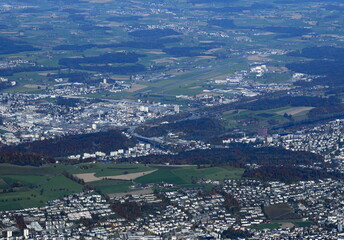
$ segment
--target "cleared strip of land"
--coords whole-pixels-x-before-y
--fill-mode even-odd
[[[146,85],[137,84],[133,84],[130,89],[127,90],[127,92],[134,92],[140,90],[141,90],[147,87]]]
[[[144,172],[140,172],[136,173],[127,174],[112,176],[106,176],[101,178],[101,179],[105,179],[122,180],[133,180],[137,178],[154,172],[158,170],[156,169],[154,170]]]
[[[97,173],[88,173],[78,174],[74,174],[74,176],[85,181],[86,183],[88,182],[92,182],[106,179],[119,180],[127,180],[127,181],[136,179],[137,178],[151,173],[157,171],[157,169],[149,171],[127,174],[112,176],[96,177],[95,174]]]
[[[96,178],[95,173],[85,173],[81,174],[74,174],[74,176],[80,179],[84,180],[84,182],[91,182],[100,180],[102,179],[97,177]]]
[[[315,107],[293,107],[295,108],[291,108],[289,109],[283,110],[276,112],[276,114],[283,115],[286,113],[293,116],[294,115],[307,111],[311,110]]]

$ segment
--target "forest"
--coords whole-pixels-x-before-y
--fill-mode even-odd
[[[22,52],[33,51],[38,51],[39,49],[26,43],[22,41],[12,39],[3,37],[0,37],[0,54],[13,54]]]
[[[111,131],[103,132],[93,133],[78,135],[74,135],[56,138],[57,139],[51,139],[20,144],[16,146],[4,146],[3,149],[6,150],[16,151],[25,153],[27,152],[39,154],[51,157],[64,157],[70,155],[80,154],[85,153],[92,153],[96,151],[100,151],[108,153],[119,149],[127,149],[135,144],[135,139],[129,139],[119,131],[115,130],[109,130]]]
[[[248,164],[268,165],[275,166],[281,165],[285,166],[300,165],[312,165],[316,163],[320,165],[324,164],[322,156],[308,152],[296,151],[291,151],[280,148],[269,147],[257,148],[247,144],[234,144],[227,148],[201,149],[181,152],[177,155],[156,155],[140,157],[136,158],[122,159],[122,161],[127,161],[132,162],[137,161],[142,163],[163,164],[167,163],[180,165],[181,164],[204,165],[210,165],[215,166],[228,165],[234,167],[244,167]]]
[[[288,166],[281,167],[277,166],[263,166],[256,169],[246,170],[243,175],[244,178],[251,178],[258,179],[264,181],[278,181],[283,182],[288,184],[293,183],[300,181],[305,181],[323,179],[327,178],[338,179],[344,179],[344,175],[340,173],[332,172],[328,172],[325,170],[318,170],[309,168],[305,168]]]
[[[287,106],[298,107],[302,106],[309,107],[327,107],[341,104],[341,100],[335,97],[325,98],[320,97],[302,96],[282,96],[284,97],[272,98],[263,98],[256,101],[251,102],[243,104],[239,104],[236,108],[239,109],[260,110],[264,110],[278,108]]]
[[[148,127],[143,127],[136,129],[137,133],[147,137],[161,136],[165,135],[169,132],[179,133],[183,135],[186,139],[204,138],[208,138],[212,136],[217,135],[225,129],[221,121],[215,119],[207,118],[203,118],[199,119],[195,119],[189,120],[177,121],[173,123],[163,124],[158,126]]]
[[[0,149],[0,163],[7,163],[19,165],[23,165],[40,166],[44,164],[50,163],[54,163],[56,161],[52,158],[48,157],[38,154],[34,153],[23,152],[12,150],[6,149],[8,150]]]

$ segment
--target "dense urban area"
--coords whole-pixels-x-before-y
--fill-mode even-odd
[[[148,1],[100,0],[0,0],[0,172],[0,240],[35,239],[152,239],[264,239],[268,240],[315,239],[344,239],[344,16],[344,4],[335,0],[279,0],[275,1],[261,0],[176,0]]]

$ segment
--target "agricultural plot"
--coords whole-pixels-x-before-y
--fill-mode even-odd
[[[225,179],[236,179],[240,178],[243,173],[243,169],[233,169],[235,168],[228,169],[217,167],[198,169],[194,166],[178,167],[160,167],[160,166],[156,168],[159,170],[148,175],[141,177],[136,180],[139,183],[143,183],[143,184],[164,182],[178,185],[189,184],[194,184],[200,179],[205,178],[203,179],[217,180],[221,181]]]
[[[95,177],[115,176],[116,175],[124,175],[128,174],[144,172],[153,170],[153,168],[146,166],[142,164],[134,164],[124,163],[114,164],[93,163],[89,164],[80,164],[66,167],[63,165],[59,168],[67,171],[72,174],[82,174],[89,173],[93,174],[94,172]]]
[[[286,107],[264,110],[259,110],[255,111],[249,110],[244,109],[227,112],[223,116],[228,122],[228,128],[239,127],[249,129],[255,129],[258,127],[267,127],[271,128],[275,126],[280,126],[280,125],[288,123],[292,121],[301,121],[307,119],[307,113],[314,108],[310,107],[294,107],[286,106]]]
[[[106,194],[123,193],[129,192],[131,190],[130,187],[133,186],[133,183],[129,181],[111,180],[100,180],[102,181],[97,181],[89,183],[92,187],[93,186],[98,189],[102,192]]]
[[[99,190],[105,194],[113,194],[131,192],[139,189],[131,188],[131,186],[139,184],[170,183],[184,187],[196,186],[202,186],[196,182],[201,179],[206,179],[223,181],[225,179],[239,179],[245,170],[228,167],[211,167],[197,168],[197,166],[167,166],[149,165],[124,163],[114,164],[93,163],[91,164],[63,165],[59,164],[45,165],[40,167],[22,166],[18,166],[7,164],[1,164],[0,173],[0,210],[20,209],[22,208],[42,206],[48,201],[62,197],[69,194],[82,191],[83,186],[64,176],[62,173],[67,172],[82,179],[88,184]]]
[[[2,183],[0,189],[2,192],[0,195],[0,210],[7,210],[42,206],[48,201],[56,199],[73,193],[82,191],[82,186],[67,178],[61,175],[56,176],[52,175],[39,176],[31,175],[20,176],[16,175],[1,175]]]

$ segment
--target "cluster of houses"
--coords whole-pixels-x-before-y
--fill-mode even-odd
[[[112,218],[115,214],[110,208],[110,206],[102,196],[94,192],[83,192],[78,194],[74,194],[58,200],[47,202],[46,206],[42,207],[32,208],[20,210],[4,211],[1,212],[0,224],[3,237],[0,237],[0,239],[14,240],[15,239],[105,239],[118,231],[125,231],[126,227],[124,225],[125,219],[117,218]],[[94,219],[108,219],[95,228],[89,229],[86,225],[81,222],[98,221]],[[106,227],[107,224],[112,227]]]
[[[122,81],[117,81],[114,83],[107,83],[106,79],[102,80],[104,81],[97,83],[99,84],[77,83],[60,83],[48,88],[46,92],[51,95],[75,96],[76,96],[101,93],[105,91],[112,92],[121,92],[130,88],[130,84],[126,84]]]
[[[306,127],[294,133],[281,135],[275,134],[267,138],[266,144],[269,146],[276,146],[295,151],[307,151],[323,155],[326,161],[339,164],[337,170],[344,171],[344,140],[343,136],[344,130],[344,119],[338,119],[326,123],[318,124],[312,127]]]
[[[144,143],[140,143],[142,142],[138,143],[134,146],[127,149],[127,150],[123,149],[119,149],[114,151],[112,151],[108,154],[104,152],[98,151],[97,151],[93,153],[86,153],[68,156],[68,159],[76,160],[87,159],[96,159],[99,161],[103,161],[114,160],[122,158],[127,158],[144,156],[151,155],[157,155],[172,154],[172,152],[168,150],[164,150],[153,146],[150,145],[152,144]]]
[[[291,184],[287,184],[279,182],[263,182],[256,180],[240,179],[236,180],[226,180],[222,183],[215,185],[219,193],[205,191],[201,188],[185,188],[177,190],[171,183],[161,192],[120,195],[114,198],[114,205],[130,201],[146,207],[150,206],[151,210],[133,222],[118,216],[102,196],[92,191],[75,194],[49,202],[43,207],[6,211],[1,211],[0,227],[3,234],[3,239],[62,239],[203,239],[222,239],[222,233],[228,229],[247,232],[251,236],[245,239],[341,239],[344,233],[344,205],[343,201],[344,187],[343,181],[328,179],[316,181],[303,181]],[[293,219],[280,219],[279,225],[272,227],[270,216],[264,211],[265,207],[277,207],[281,205],[289,206]],[[237,201],[237,205],[228,205],[228,199],[224,193],[229,194]],[[236,210],[230,210],[235,206]]]

